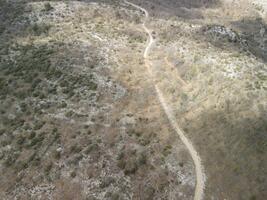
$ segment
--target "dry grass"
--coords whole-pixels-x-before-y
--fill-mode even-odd
[[[84,199],[84,195],[82,191],[82,187],[79,183],[75,183],[71,181],[73,180],[64,179],[62,180],[60,180],[55,183],[55,190],[53,195],[53,199],[58,200],[63,200],[61,199],[68,200],[74,200],[72,199],[82,200]]]
[[[228,16],[235,20],[239,20],[243,18],[247,18],[260,17],[264,20],[266,21],[267,13],[267,8],[264,8],[260,2],[259,3],[255,3],[256,1],[253,2],[248,0],[240,0],[238,1],[234,1],[234,3],[224,3],[223,10],[226,14]]]

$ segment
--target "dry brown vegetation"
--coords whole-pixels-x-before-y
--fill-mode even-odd
[[[146,36],[142,29],[143,14],[133,8],[129,7],[118,1],[103,1],[95,3],[88,1],[24,1],[13,2],[0,1],[0,163],[0,196],[4,199],[134,199],[193,199],[195,183],[194,166],[189,154],[172,128],[158,100],[153,86],[154,82],[150,79],[142,58],[146,40]],[[163,92],[179,123],[198,151],[205,167],[206,179],[205,199],[252,199],[263,200],[266,195],[266,118],[266,76],[266,41],[267,33],[263,33],[262,28],[267,29],[262,8],[253,6],[246,2],[238,4],[226,4],[215,1],[158,1],[146,0],[139,3],[149,9],[151,16],[147,26],[154,30],[157,43],[152,49],[151,58],[156,81]]]

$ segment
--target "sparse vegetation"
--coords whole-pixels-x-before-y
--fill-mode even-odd
[[[160,89],[177,122],[196,148],[201,158],[208,178],[206,182],[205,199],[220,197],[224,199],[259,199],[265,195],[264,188],[266,181],[263,170],[266,156],[266,87],[265,35],[266,22],[254,13],[263,12],[262,7],[258,7],[252,12],[250,7],[236,7],[237,3],[229,8],[223,4],[219,5],[216,1],[165,1],[149,0],[145,2],[150,15],[146,22],[155,40],[155,44],[149,53],[149,57],[153,78],[149,74],[143,56],[143,51],[148,37],[141,27],[145,14],[118,1],[101,1],[94,3],[83,1],[0,1],[0,164],[0,168],[3,172],[0,192],[5,199],[41,198],[64,199],[110,199],[114,200],[134,198],[139,199],[166,199],[170,198],[191,199],[194,188],[195,172],[192,160],[175,132],[155,95],[154,84]],[[212,5],[217,9],[205,9]],[[167,65],[165,57],[172,63]]]

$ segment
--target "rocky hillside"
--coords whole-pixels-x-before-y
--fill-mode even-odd
[[[267,21],[265,4],[260,1],[250,2],[243,0],[238,1],[200,0],[143,0],[132,1],[147,9],[150,15],[146,23],[153,32],[155,42],[150,51],[150,57],[153,79],[145,64],[143,54],[147,41],[147,36],[143,28],[144,13],[120,0],[45,1],[23,0],[16,1],[0,0],[0,173],[0,197],[5,200],[21,199],[82,200],[104,200],[151,199],[186,200],[193,199],[196,185],[196,177],[194,163],[186,147],[173,129],[161,105],[154,87],[155,83],[159,86],[168,105],[175,115],[176,121],[197,150],[206,174],[204,200],[266,200],[267,148]]]

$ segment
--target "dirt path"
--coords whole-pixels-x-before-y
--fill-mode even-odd
[[[166,101],[162,93],[157,84],[155,84],[155,89],[157,93],[159,100],[173,128],[179,136],[183,143],[187,148],[193,160],[195,166],[196,180],[196,186],[195,191],[194,200],[200,200],[203,198],[205,185],[204,180],[205,179],[204,172],[203,168],[201,164],[201,160],[197,152],[194,147],[190,141],[185,135],[181,128],[179,126],[176,121],[177,121],[173,112]],[[145,19],[142,25],[145,31],[148,35],[149,37],[149,41],[146,47],[144,52],[144,56],[145,64],[151,76],[152,77],[153,77],[153,73],[151,69],[151,64],[149,58],[149,53],[150,49],[155,41],[150,30],[146,27],[146,22],[149,17],[147,10],[126,0],[124,0],[125,3],[130,5],[142,11],[145,15]],[[155,79],[154,82],[156,83]]]

